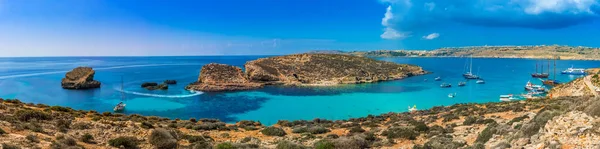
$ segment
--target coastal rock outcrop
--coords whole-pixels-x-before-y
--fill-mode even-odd
[[[164,83],[167,84],[177,84],[177,81],[175,80],[165,80]]]
[[[401,79],[409,76],[420,75],[428,73],[418,66],[403,64],[398,64],[390,62],[375,60],[370,58],[347,55],[333,54],[294,54],[296,55],[279,56],[275,57],[263,58],[245,63],[246,72],[248,79],[252,81],[270,84],[303,85],[325,85],[348,84],[362,83]]]
[[[99,88],[102,84],[98,81],[94,80],[95,71],[90,67],[78,67],[66,73],[65,78],[62,79],[61,84],[62,88],[67,89],[86,89]]]
[[[238,67],[222,64],[212,63],[206,65],[202,67],[198,81],[187,85],[185,89],[192,90],[211,92],[228,91],[245,90],[254,89],[263,87],[263,83],[255,83],[248,80],[242,70]]]
[[[143,88],[149,87],[152,86],[157,86],[158,84],[159,83],[149,82],[144,82],[146,83],[142,83],[141,86]]]
[[[164,84],[158,84],[157,86],[155,82],[154,84],[151,84],[153,85],[142,87],[147,89],[150,90],[166,90],[168,89],[168,85],[163,83]]]
[[[591,96],[593,95],[591,90],[587,87],[584,81],[584,78],[579,78],[570,82],[553,87],[549,92],[549,97],[551,94],[552,98],[564,97],[573,96]]]

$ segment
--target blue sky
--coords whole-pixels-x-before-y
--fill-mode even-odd
[[[63,0],[59,1],[45,0],[0,0],[0,56],[120,56],[177,55],[252,55],[297,53],[312,50],[355,50],[408,49],[425,50],[443,47],[489,45],[530,45],[551,44],[600,47],[600,0],[170,0]]]

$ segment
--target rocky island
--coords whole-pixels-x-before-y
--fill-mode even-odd
[[[65,78],[62,79],[61,84],[62,88],[67,89],[86,89],[99,88],[102,84],[98,81],[94,80],[95,71],[90,67],[77,67],[71,71],[66,73]]]
[[[365,83],[390,80],[395,80],[428,73],[418,66],[381,61],[368,58],[349,55],[333,54],[294,54],[296,55],[279,56],[259,59],[247,62],[244,66],[246,71],[244,72],[238,67],[221,64],[208,64],[202,68],[198,81],[187,86],[186,89],[204,91],[226,91],[243,90],[259,88],[265,85],[279,84],[286,85],[327,85],[348,84]]]
[[[197,82],[192,83],[185,88],[188,90],[193,90],[210,92],[227,91],[246,90],[259,88],[263,86],[263,83],[258,83],[252,82],[248,80],[241,68],[233,66],[222,64],[212,63],[204,66],[202,68]]]

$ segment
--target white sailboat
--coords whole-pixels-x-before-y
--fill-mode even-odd
[[[113,110],[115,112],[120,112],[124,110],[126,105],[126,104],[122,102],[124,99],[125,101],[125,95],[123,85],[123,77],[121,77],[121,98],[121,102],[116,105]]]

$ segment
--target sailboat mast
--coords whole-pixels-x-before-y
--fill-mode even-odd
[[[554,70],[553,75],[553,80],[556,81],[556,58],[554,58],[554,61],[553,72]]]
[[[472,58],[472,54],[471,57],[470,68],[469,66],[470,70],[469,73],[472,74],[472,63],[473,59]]]
[[[121,100],[124,100],[125,96],[124,92],[123,88],[124,90],[123,83],[123,76],[121,76]]]

